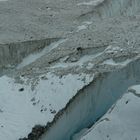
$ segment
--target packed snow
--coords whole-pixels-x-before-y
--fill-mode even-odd
[[[40,125],[44,125],[48,122],[51,122],[57,112],[61,109],[65,107],[65,106],[68,102],[77,92],[80,89],[85,85],[89,83],[93,78],[93,76],[83,74],[77,75],[71,75],[71,74],[61,77],[56,76],[50,73],[48,73],[48,74],[40,76],[38,80],[31,80],[31,82],[30,83],[27,79],[21,78],[24,82],[24,84],[20,84],[15,82],[15,80],[10,78],[6,76],[0,77],[0,132],[0,139],[5,140],[17,140],[20,138],[27,136],[34,126],[39,124]]]

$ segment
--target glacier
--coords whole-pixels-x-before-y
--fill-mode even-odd
[[[98,130],[102,129],[105,139],[115,139],[113,134],[107,134],[115,131],[109,130],[105,132],[104,127],[110,128],[107,121],[111,116],[105,119],[111,109],[117,109],[114,107],[119,106],[119,110],[123,112],[124,106],[117,105],[125,98],[134,99],[139,96],[138,90],[136,86],[131,88],[131,86],[140,84],[140,66],[140,49],[139,45],[140,27],[140,19],[139,12],[140,0],[134,0],[68,0],[9,0],[0,2],[0,83],[0,137],[4,140],[64,140],[103,139],[98,134]],[[116,132],[120,139],[122,133],[125,133],[123,139],[129,139],[126,135],[132,129],[120,129],[123,131]],[[131,106],[129,111],[129,101],[125,101],[127,108],[126,113],[131,113]],[[115,120],[111,121],[111,125],[114,125]],[[133,129],[138,129],[132,124]],[[138,97],[134,102],[138,103]],[[139,121],[136,117],[135,123]],[[128,92],[130,93],[127,95],[123,93]],[[133,104],[132,108],[137,109]],[[127,122],[123,124],[127,127]],[[136,140],[140,137],[137,135]],[[120,120],[116,117],[117,121]],[[126,117],[124,112],[124,118]]]

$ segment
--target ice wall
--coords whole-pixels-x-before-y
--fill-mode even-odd
[[[83,89],[79,91],[75,97],[70,102],[64,110],[60,111],[59,115],[54,119],[53,123],[49,125],[46,132],[41,138],[41,140],[72,140],[72,136],[84,128],[90,127],[97,120],[116,102],[122,95],[128,87],[134,84],[140,83],[140,59],[138,59],[130,63],[124,68],[116,70],[113,72],[102,73],[95,78],[93,82],[92,82],[87,86]]]
[[[88,18],[88,17],[96,19],[96,17],[104,18],[118,16],[129,16],[136,15],[139,11],[140,13],[140,1],[138,0],[105,0],[101,3],[100,3],[90,11],[80,16],[82,18]]]
[[[49,39],[36,40],[21,42],[10,43],[4,44],[0,44],[0,68],[2,67],[6,67],[8,65],[15,65],[22,61],[23,58],[27,56],[31,53],[37,52],[47,46],[53,42],[58,41],[58,39],[56,38],[49,38],[51,39],[47,38]]]

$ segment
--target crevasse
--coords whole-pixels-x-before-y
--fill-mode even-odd
[[[116,70],[112,72],[107,72],[100,74],[87,86],[79,91],[76,96],[63,111],[60,116],[58,116],[46,132],[41,138],[41,140],[72,140],[73,135],[83,129],[89,127],[95,123],[101,116],[105,114],[108,109],[118,100],[127,89],[131,85],[140,83],[140,59],[138,59],[130,63],[125,67],[121,69]]]

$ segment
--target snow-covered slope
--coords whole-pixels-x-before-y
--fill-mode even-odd
[[[140,131],[140,120],[139,122],[140,116],[140,108],[139,110],[140,104],[140,85],[135,85],[137,86],[130,87],[128,91],[128,93],[124,94],[120,100],[115,104],[112,107],[95,125],[91,128],[83,132],[83,136],[81,136],[80,140],[139,140],[140,138],[139,129]]]
[[[64,108],[67,103],[77,92],[77,91],[90,82],[90,81],[94,78],[89,75],[82,74],[78,75],[71,75],[71,74],[61,77],[56,76],[50,73],[49,74],[43,75],[40,76],[39,79],[33,80],[31,80],[31,82],[24,80],[23,84],[16,83],[14,79],[4,76],[0,77],[0,139],[3,140],[17,140],[20,138],[27,136],[29,132],[31,132],[32,128],[36,125],[46,125],[46,123],[51,122],[53,119],[55,115],[60,109]]]

